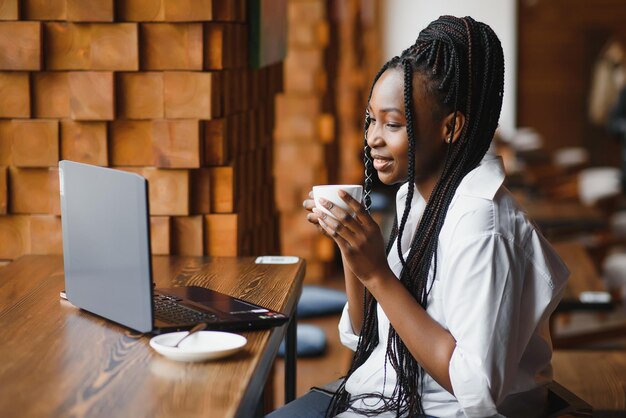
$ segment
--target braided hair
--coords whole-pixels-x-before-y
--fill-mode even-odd
[[[408,146],[408,191],[405,208],[400,220],[396,218],[387,247],[387,253],[392,250],[395,240],[403,267],[399,279],[425,310],[429,292],[437,272],[437,257],[438,237],[445,220],[447,210],[458,186],[465,175],[478,166],[488,149],[498,123],[502,104],[504,77],[504,60],[500,41],[490,27],[469,17],[441,16],[420,33],[416,43],[386,63],[375,76],[370,93],[370,99],[375,83],[385,71],[392,69],[404,71],[404,98]],[[398,416],[414,416],[424,412],[421,397],[424,373],[391,324],[386,346],[385,381],[388,361],[397,374],[396,384],[391,395],[387,397],[380,393],[370,393],[352,397],[345,389],[345,380],[364,363],[378,344],[377,302],[366,289],[364,293],[364,321],[353,361],[346,378],[333,397],[326,416],[332,416],[349,409],[367,416],[374,416],[384,412],[394,412]],[[412,240],[408,256],[404,259],[400,244],[410,210],[415,186],[415,139],[413,129],[413,73],[419,73],[425,80],[425,89],[436,105],[435,115],[442,116],[453,112],[451,134],[441,174],[429,198]],[[367,139],[370,120],[366,112],[365,125],[365,182],[364,205],[369,211],[374,170]],[[361,409],[351,406],[352,401],[375,397],[382,401],[377,409]],[[466,116],[457,141],[453,141],[457,111]],[[429,287],[429,274],[432,264],[433,273]]]

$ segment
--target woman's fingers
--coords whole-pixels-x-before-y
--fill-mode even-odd
[[[354,225],[355,221],[351,214],[346,210],[342,208],[330,201],[320,197],[319,201],[322,206],[326,209],[338,220],[345,226],[350,229],[354,229],[357,225]]]
[[[310,199],[307,199],[303,201],[303,207],[308,210],[310,210],[315,207],[315,203],[314,200]]]
[[[309,211],[306,216],[307,219],[310,223],[317,224],[318,220],[316,215],[312,213],[312,209],[316,206],[315,205],[314,201],[310,199],[307,199],[303,201],[303,206],[305,210]]]
[[[330,224],[333,218],[326,216],[324,218],[320,217],[319,220],[319,225],[322,229],[326,235],[333,239],[338,245],[342,253],[349,245],[348,241],[341,235],[336,226],[331,226]],[[314,211],[318,211],[316,208]]]
[[[352,242],[354,240],[355,232],[350,228],[341,220],[335,218],[327,214],[316,208],[313,209],[313,214],[317,215],[318,222],[324,222],[325,226],[325,230],[328,235],[332,237],[337,236],[348,242]]]
[[[360,222],[364,223],[369,224],[373,221],[371,217],[362,204],[362,203],[353,198],[351,195],[343,190],[340,190],[338,193],[342,199],[355,214],[355,216]]]

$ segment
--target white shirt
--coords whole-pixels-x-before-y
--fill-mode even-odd
[[[437,275],[428,298],[427,313],[454,337],[457,343],[449,364],[449,374],[455,396],[449,393],[427,374],[424,380],[422,403],[426,414],[438,417],[490,417],[507,410],[507,401],[534,393],[552,378],[551,360],[552,350],[548,321],[562,294],[569,272],[552,248],[502,185],[505,176],[501,158],[487,155],[478,167],[467,174],[460,184],[451,203],[439,237]],[[353,395],[378,392],[390,396],[396,384],[396,373],[389,363],[384,367],[386,346],[390,322],[378,304],[379,343],[365,363],[352,374],[346,383],[346,390]],[[424,210],[426,202],[416,188],[401,244],[404,257],[408,255],[410,242]],[[339,325],[341,342],[354,351],[359,340],[352,329],[346,304]],[[388,257],[389,266],[397,277],[402,270],[395,243]],[[396,208],[399,220],[404,210],[408,187],[405,183],[397,193]],[[353,406],[364,408],[375,406],[375,399],[354,402]],[[351,412],[345,412],[340,417],[357,416]],[[431,264],[430,281],[434,272]]]

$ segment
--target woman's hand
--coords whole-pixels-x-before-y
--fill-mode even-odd
[[[378,225],[371,217],[361,204],[341,189],[338,194],[355,214],[354,218],[349,212],[324,199],[320,199],[320,203],[335,216],[335,219],[315,207],[311,207],[312,215],[309,221],[317,223],[323,231],[335,241],[342,253],[344,261],[348,263],[350,269],[365,285],[371,279],[377,277],[387,277],[390,271],[387,261],[382,234]]]
[[[312,190],[309,194],[309,199],[304,200],[303,205],[304,209],[308,212],[306,216],[307,221],[317,226],[318,230],[325,235],[327,235],[326,231],[319,225],[319,218],[318,214],[314,213],[313,210],[315,207],[315,203],[313,199],[313,193]]]

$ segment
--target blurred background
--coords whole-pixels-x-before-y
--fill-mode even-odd
[[[334,244],[306,222],[302,204],[313,184],[362,183],[363,117],[372,78],[383,63],[413,43],[421,29],[442,14],[469,15],[490,25],[500,37],[506,58],[505,100],[493,150],[504,157],[508,185],[574,272],[566,298],[553,320],[556,374],[586,400],[605,410],[624,410],[626,318],[622,306],[626,277],[626,210],[623,188],[626,165],[626,3],[622,0],[455,0],[440,2],[421,0],[67,0],[0,0],[0,267],[25,254],[62,254],[57,163],[66,159],[137,172],[149,179],[153,255],[244,256],[271,254],[295,255],[307,259],[306,285],[316,289],[342,290],[339,260]],[[299,362],[298,394],[344,374],[351,355],[337,343],[337,312],[331,310],[301,321],[322,331],[320,350]],[[377,185],[373,213],[385,232],[389,227],[394,191]],[[582,365],[616,375],[589,383],[589,372]],[[276,383],[280,384],[282,364],[276,363]],[[280,391],[276,391],[275,405],[282,403]]]

